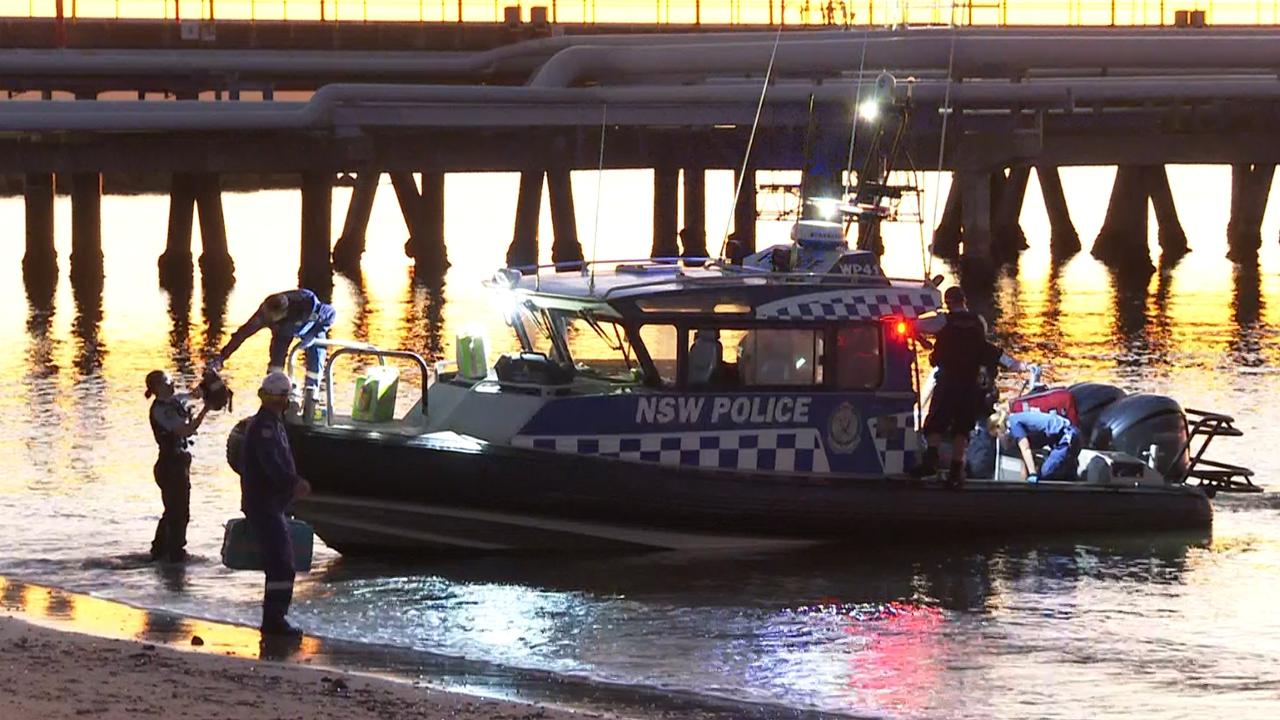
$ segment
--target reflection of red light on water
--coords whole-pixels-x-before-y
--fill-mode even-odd
[[[844,631],[863,640],[862,649],[851,655],[847,686],[851,696],[862,706],[913,714],[922,709],[935,686],[941,670],[937,662],[942,650],[938,631],[945,622],[944,612],[937,608],[896,601],[878,606],[873,614],[860,618],[850,617]]]

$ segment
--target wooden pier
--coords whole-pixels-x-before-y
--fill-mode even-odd
[[[654,170],[653,254],[705,254],[705,170],[741,170],[749,141],[752,148],[735,217],[735,241],[754,248],[757,170],[803,170],[806,188],[842,185],[851,132],[855,134],[852,168],[952,171],[956,179],[933,237],[936,254],[959,258],[970,273],[991,273],[1026,246],[1018,221],[1030,175],[1036,172],[1051,222],[1053,252],[1060,258],[1081,249],[1058,178],[1058,167],[1082,165],[1119,165],[1104,228],[1090,247],[1095,256],[1114,266],[1147,269],[1147,203],[1154,205],[1165,261],[1189,251],[1163,168],[1166,164],[1232,164],[1231,257],[1241,263],[1256,259],[1266,198],[1280,153],[1272,132],[1280,116],[1280,31],[1266,27],[1161,30],[1031,29],[794,30],[783,33],[703,28],[698,33],[588,33],[522,28],[378,28],[372,37],[399,37],[392,50],[370,50],[350,36],[326,50],[310,39],[301,50],[230,38],[219,48],[128,45],[118,29],[106,49],[59,49],[31,50],[34,21],[0,21],[0,88],[12,94],[0,107],[0,172],[25,180],[27,272],[38,277],[58,272],[52,237],[53,177],[68,178],[73,204],[72,277],[101,274],[100,203],[103,173],[153,173],[171,177],[168,244],[159,264],[164,279],[192,273],[191,233],[197,215],[205,242],[199,262],[206,275],[230,279],[235,266],[226,249],[219,177],[241,173],[293,173],[303,197],[300,276],[306,285],[326,286],[332,266],[358,267],[378,177],[389,174],[407,225],[406,251],[424,274],[440,274],[448,265],[443,238],[445,173],[488,171],[522,173],[508,261],[519,265],[537,258],[537,217],[544,186],[550,195],[556,261],[581,260],[569,177],[572,170],[596,169],[602,167]],[[337,242],[329,221],[333,181],[340,173],[354,176],[355,190]],[[893,156],[864,139],[892,130],[885,123],[901,123],[902,152]],[[857,119],[856,107],[870,100],[892,110],[875,119]],[[872,227],[859,242],[875,249],[879,233]],[[678,224],[681,182],[684,190],[684,228]]]

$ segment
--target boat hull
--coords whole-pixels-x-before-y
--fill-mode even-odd
[[[933,483],[915,484],[892,478],[851,478],[818,474],[767,474],[670,467],[491,445],[460,437],[416,437],[313,426],[292,426],[290,435],[300,473],[312,483],[314,495],[298,504],[297,515],[313,524],[325,543],[343,553],[452,550],[481,551],[670,549],[768,545],[874,539],[893,540],[1073,532],[1209,529],[1212,515],[1209,500],[1196,488],[1125,488],[1066,483],[1025,484],[970,481],[963,490],[950,490]]]

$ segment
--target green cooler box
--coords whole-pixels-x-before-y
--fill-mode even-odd
[[[263,563],[260,548],[246,518],[233,518],[226,523],[221,555],[223,564],[228,568],[240,570],[263,570]],[[314,535],[312,527],[306,522],[289,518],[288,523],[294,554],[294,568],[300,572],[309,572],[312,562]]]
[[[396,395],[398,388],[398,370],[391,366],[374,366],[356,379],[356,388],[352,414],[354,420],[370,422],[387,422],[393,420],[395,416]]]

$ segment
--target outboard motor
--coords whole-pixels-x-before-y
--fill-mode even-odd
[[[1181,478],[1190,464],[1187,446],[1189,432],[1185,415],[1179,404],[1170,397],[1145,394],[1136,394],[1121,398],[1106,406],[1099,415],[1092,430],[1088,447],[1104,450],[1117,450],[1141,459],[1167,478]]]
[[[246,436],[253,417],[251,416],[242,419],[234,426],[228,435],[226,449],[226,458],[229,465],[234,472],[241,475],[243,464],[243,455]]]
[[[1087,439],[1091,437],[1095,425],[1101,413],[1114,402],[1124,397],[1126,393],[1121,389],[1115,386],[1101,383],[1085,382],[1072,385],[1068,389],[1075,402],[1079,426],[1083,438]]]

